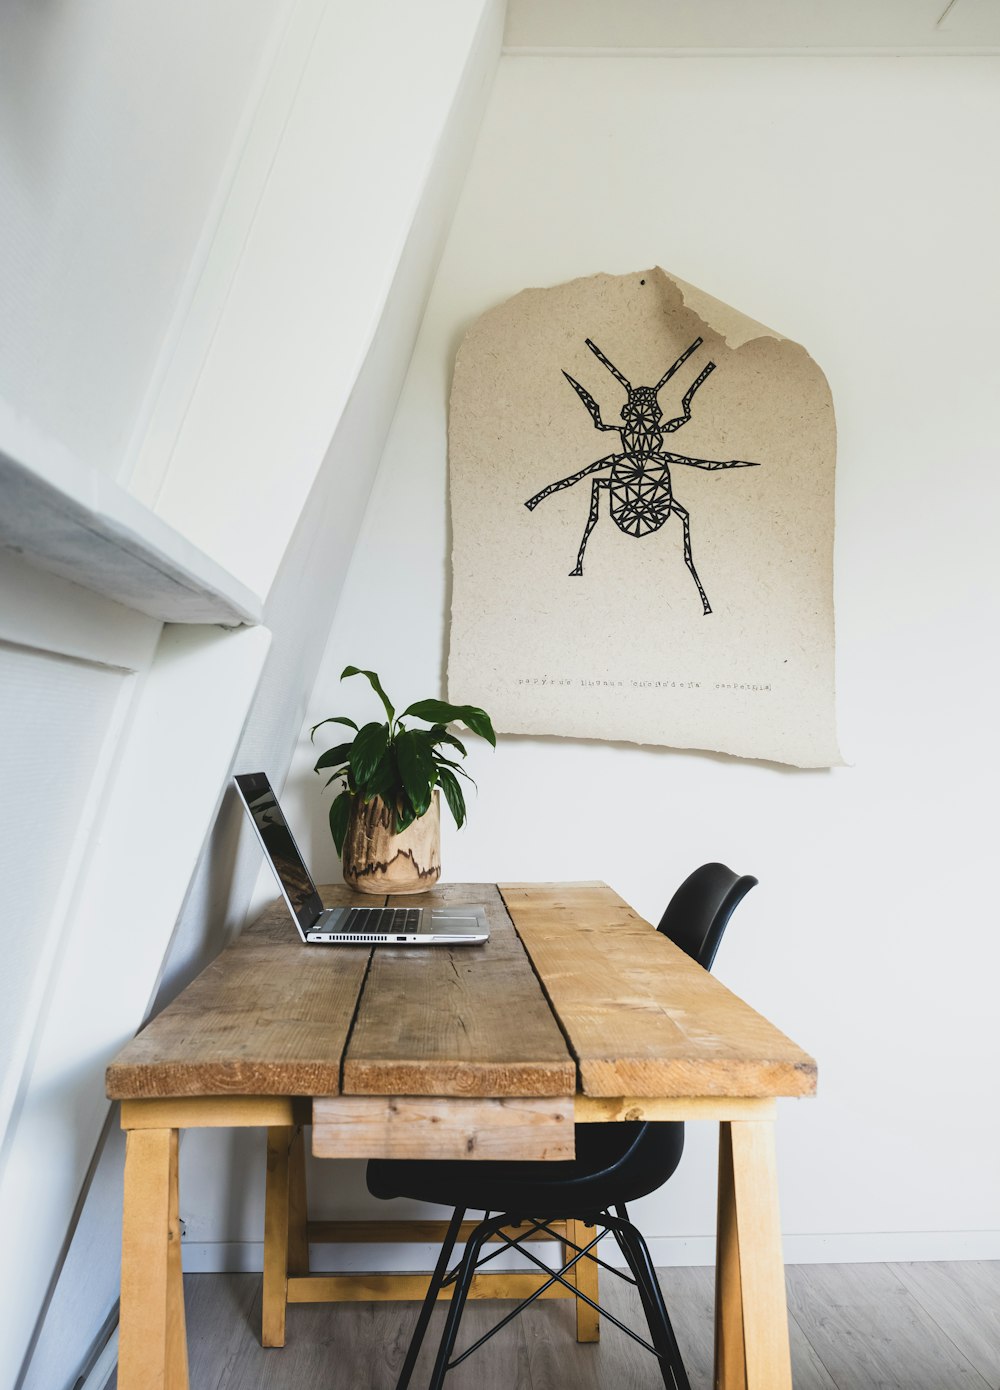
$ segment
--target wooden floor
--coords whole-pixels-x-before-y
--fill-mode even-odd
[[[795,1390],[1000,1390],[1000,1263],[942,1263],[794,1266],[787,1271]],[[409,1304],[299,1305],[289,1309],[287,1347],[265,1351],[259,1346],[260,1276],[250,1275],[193,1275],[185,1278],[191,1365],[191,1390],[392,1390],[417,1308]],[[561,1301],[536,1304],[447,1378],[447,1390],[663,1390],[653,1358],[607,1323],[599,1345],[578,1345],[573,1339],[573,1307]],[[662,1269],[660,1276],[694,1390],[711,1390],[713,1270],[708,1268]],[[633,1290],[603,1272],[601,1294],[609,1309],[629,1325],[640,1329],[641,1313]],[[461,1346],[484,1332],[503,1305],[471,1302],[460,1335]],[[424,1354],[414,1377],[415,1390],[425,1384],[431,1358]],[[432,1346],[442,1323],[433,1321],[427,1343]]]

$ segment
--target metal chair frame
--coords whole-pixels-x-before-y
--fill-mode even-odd
[[[440,1390],[446,1374],[468,1358],[558,1282],[659,1359],[666,1390],[691,1390],[645,1239],[629,1219],[624,1204],[616,1204],[614,1216],[609,1210],[583,1217],[585,1225],[603,1228],[583,1247],[550,1229],[549,1221],[508,1213],[485,1217],[470,1234],[461,1261],[447,1271],[466,1209],[456,1209],[448,1228],[397,1383],[397,1390],[407,1390],[435,1303],[442,1289],[454,1283],[455,1287],[430,1382],[430,1390]],[[457,1333],[475,1272],[507,1249],[513,1249],[551,1277],[462,1352],[452,1359]],[[584,1257],[638,1288],[652,1342],[644,1339],[571,1283],[567,1276]],[[552,1236],[576,1252],[557,1271],[523,1245],[540,1234]],[[608,1234],[613,1234],[631,1272],[627,1274],[591,1253]],[[485,1255],[480,1254],[484,1243],[496,1237],[502,1245]],[[527,1229],[512,1238],[505,1229],[524,1225]]]

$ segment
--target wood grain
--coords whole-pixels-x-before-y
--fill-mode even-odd
[[[391,1244],[402,1243],[441,1244],[450,1222],[438,1220],[380,1220],[364,1221],[335,1220],[331,1221],[311,1221],[308,1226],[309,1241],[316,1244]],[[458,1239],[460,1245],[465,1242],[480,1222],[472,1220],[461,1223]],[[548,1224],[556,1237],[567,1234],[567,1222],[553,1221]],[[504,1230],[512,1238],[520,1234],[521,1228],[509,1227]],[[499,1242],[500,1234],[488,1238]],[[538,1240],[546,1240],[541,1234]]]
[[[728,1124],[720,1124],[717,1220],[714,1359],[715,1367],[714,1378],[715,1390],[746,1390],[746,1373],[740,1259],[737,1227],[731,1129]]]
[[[425,1297],[430,1276],[422,1273],[361,1274],[315,1274],[302,1278],[288,1278],[288,1304],[364,1301],[420,1301]],[[543,1274],[501,1271],[474,1274],[469,1294],[469,1299],[519,1300],[527,1297],[545,1283],[548,1277]],[[575,1298],[574,1293],[555,1283],[542,1294],[541,1298]],[[439,1301],[449,1301],[453,1295],[455,1284],[448,1284],[439,1293]]]
[[[503,885],[499,890],[578,1061],[581,1090],[587,1095],[611,1097],[754,1097],[811,1095],[816,1088],[816,1066],[812,1058],[643,920],[608,887],[601,885]]]
[[[780,1225],[773,1122],[743,1121],[720,1126],[730,1131],[732,1178],[742,1310],[746,1390],[792,1390],[789,1332]]]
[[[309,1273],[308,1208],[305,1155],[306,1151],[305,1137],[302,1128],[298,1126],[289,1150],[289,1219],[288,1246],[288,1274],[304,1275]]]
[[[181,1247],[181,1228],[179,1212],[179,1134],[172,1130],[169,1147],[168,1192],[166,1350],[165,1357],[165,1383],[168,1390],[189,1390],[189,1374]]]
[[[744,1119],[774,1119],[776,1111],[775,1098],[721,1097],[604,1097],[588,1096],[578,1093],[574,1101],[576,1123],[604,1123],[624,1121],[714,1121]]]
[[[595,1302],[599,1304],[599,1267],[593,1259],[585,1258],[577,1262],[567,1277],[572,1285]],[[576,1341],[583,1343],[593,1343],[600,1341],[600,1314],[582,1299],[576,1299]],[[568,1223],[568,1235],[577,1247],[585,1247],[596,1233],[595,1228],[586,1226],[583,1221],[573,1220]],[[564,1262],[569,1260],[575,1252],[568,1244],[564,1249]]]
[[[290,1201],[289,1155],[297,1130],[289,1127],[271,1127],[267,1133],[262,1301],[262,1345],[266,1347],[284,1347],[287,1294]]]
[[[119,1390],[187,1390],[188,1380],[177,1195],[178,1133],[174,1130],[147,1130],[127,1135],[122,1251],[121,1312],[118,1380]]]
[[[435,789],[430,808],[401,834],[395,832],[395,813],[376,795],[366,804],[360,797],[353,798],[342,854],[342,867],[345,883],[362,893],[372,895],[422,894],[438,881],[441,871],[440,830],[440,793]]]
[[[311,1098],[270,1096],[264,1097],[228,1096],[224,1097],[190,1097],[123,1100],[120,1105],[120,1121],[122,1130],[141,1129],[223,1127],[229,1128],[291,1126],[309,1122],[311,1117]]]
[[[494,885],[451,885],[411,898],[394,898],[394,905],[484,904],[491,932],[490,940],[483,946],[380,947],[375,953],[344,1062],[343,1093],[361,1095],[502,1097],[572,1095],[576,1087],[576,1068]]]
[[[309,1095],[338,1094],[343,1051],[371,955],[371,947],[303,947],[285,906],[278,902],[255,922],[125,1047],[106,1072],[107,1095],[114,1100],[142,1097]],[[341,885],[323,890],[327,905],[372,902]]]
[[[504,1099],[342,1096],[316,1099],[313,1109],[312,1151],[317,1157],[411,1159],[432,1156],[441,1160],[559,1161],[575,1158],[573,1106],[571,1098],[520,1097]]]

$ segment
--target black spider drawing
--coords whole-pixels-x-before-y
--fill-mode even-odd
[[[600,470],[610,469],[610,475],[592,481],[590,510],[571,577],[582,575],[586,545],[598,517],[601,490],[610,490],[610,515],[617,526],[625,533],[639,538],[659,529],[673,512],[682,520],[685,561],[699,591],[706,616],[712,610],[694,564],[691,547],[689,512],[678,502],[672,491],[670,465],[677,464],[712,470],[760,466],[744,460],[720,461],[696,458],[663,451],[663,436],[675,432],[691,419],[691,401],[717,365],[709,361],[683,397],[681,415],[664,422],[657,394],[704,341],[699,336],[679,357],[654,387],[634,387],[588,337],[586,345],[629,393],[621,412],[622,426],[603,423],[599,404],[570,374],[562,372],[584,404],[598,430],[620,432],[623,451],[599,459],[578,472],[547,486],[524,504],[531,511],[547,497]]]

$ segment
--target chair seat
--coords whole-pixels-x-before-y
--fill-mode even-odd
[[[684,1126],[680,1123],[581,1124],[575,1128],[577,1158],[567,1162],[419,1161],[370,1160],[367,1171],[367,1184],[372,1195],[385,1199],[400,1197],[470,1210],[519,1212],[524,1215],[560,1219],[598,1213],[613,1204],[632,1201],[657,1189],[676,1168],[683,1149]]]

